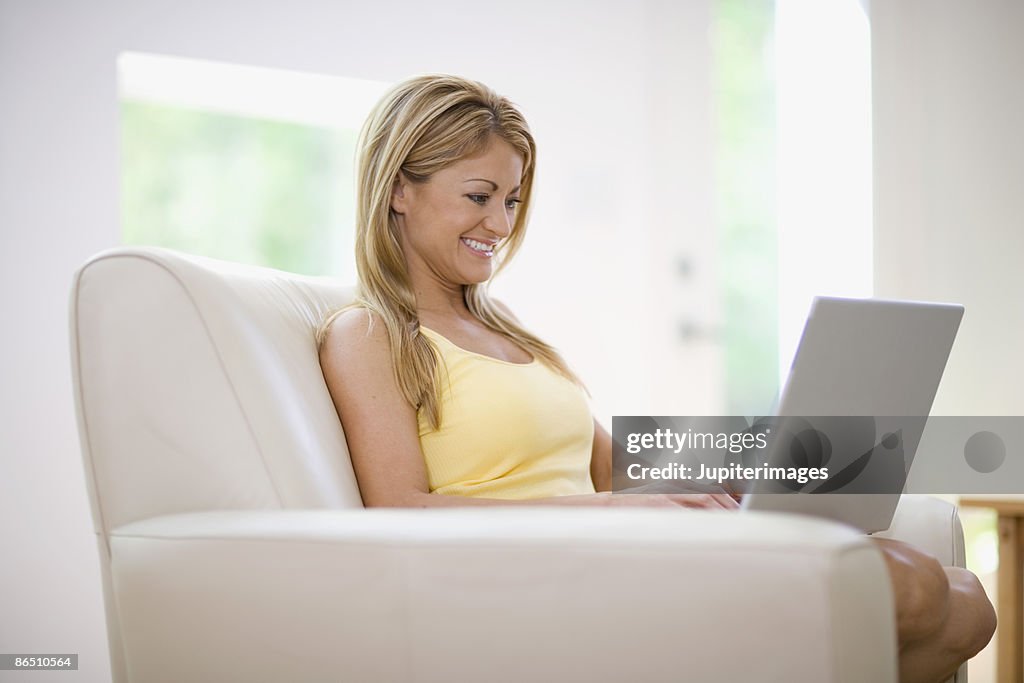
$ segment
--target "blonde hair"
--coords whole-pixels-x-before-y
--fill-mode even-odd
[[[356,255],[358,279],[357,302],[328,316],[316,334],[319,348],[334,317],[351,307],[361,307],[380,318],[387,330],[396,381],[405,399],[418,410],[422,409],[434,430],[441,424],[441,389],[438,380],[439,359],[433,346],[420,332],[416,300],[407,271],[395,216],[391,208],[392,190],[400,171],[413,182],[427,182],[433,174],[453,163],[483,151],[492,135],[504,140],[524,158],[518,209],[509,237],[495,251],[496,275],[519,249],[525,235],[536,159],[535,142],[522,115],[511,102],[480,83],[449,75],[429,75],[412,78],[396,86],[374,107],[359,136],[357,170]],[[511,316],[489,298],[486,283],[465,285],[464,298],[469,311],[483,324],[529,352],[562,375],[575,382],[580,382],[555,349],[521,327]]]

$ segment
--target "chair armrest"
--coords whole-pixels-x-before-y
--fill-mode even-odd
[[[888,530],[873,535],[877,537],[889,538],[909,543],[933,555],[944,566],[965,567],[965,554],[963,529],[955,506],[943,500],[929,496],[904,494],[901,498],[895,513],[893,521]]]
[[[896,653],[891,592],[882,557],[864,536],[831,522],[769,514],[737,514],[650,509],[506,508],[485,509],[222,511],[159,517],[126,525],[111,533],[111,570],[131,681],[278,681],[282,680],[423,681],[623,680],[896,681]]]

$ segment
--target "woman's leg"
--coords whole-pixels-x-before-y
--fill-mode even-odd
[[[988,643],[994,632],[996,621],[994,610],[977,578],[966,569],[942,567],[935,558],[905,543],[886,539],[875,539],[883,553],[893,585],[897,616],[897,629],[899,645],[899,670],[901,683],[937,683],[951,677],[962,663],[976,654]]]

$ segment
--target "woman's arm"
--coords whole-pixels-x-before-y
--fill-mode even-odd
[[[386,330],[379,320],[370,327],[370,313],[361,309],[353,309],[338,316],[326,332],[320,355],[323,374],[344,429],[362,500],[366,507],[433,507],[519,505],[676,506],[714,508],[736,507],[727,497],[706,494],[690,495],[613,495],[608,492],[527,500],[507,500],[431,494],[424,459],[420,448],[416,411],[404,399],[395,381]],[[597,430],[608,440],[607,482],[610,489],[610,438],[603,429]]]
[[[612,437],[600,424],[595,417],[594,424],[594,434],[591,463],[591,475],[595,490],[599,492],[612,490]]]
[[[321,368],[344,430],[364,506],[414,506],[418,496],[428,494],[427,474],[418,440],[418,425],[415,411],[404,398],[394,378],[390,348],[385,325],[378,319],[371,321],[371,313],[356,307],[337,316],[326,331],[320,351]]]

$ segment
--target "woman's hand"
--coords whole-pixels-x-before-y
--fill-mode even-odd
[[[622,493],[601,493],[597,495],[606,497],[606,504],[610,506],[651,507],[682,507],[698,509],[719,510],[736,510],[740,507],[735,499],[726,493],[698,493],[686,494],[666,493],[644,494]]]

